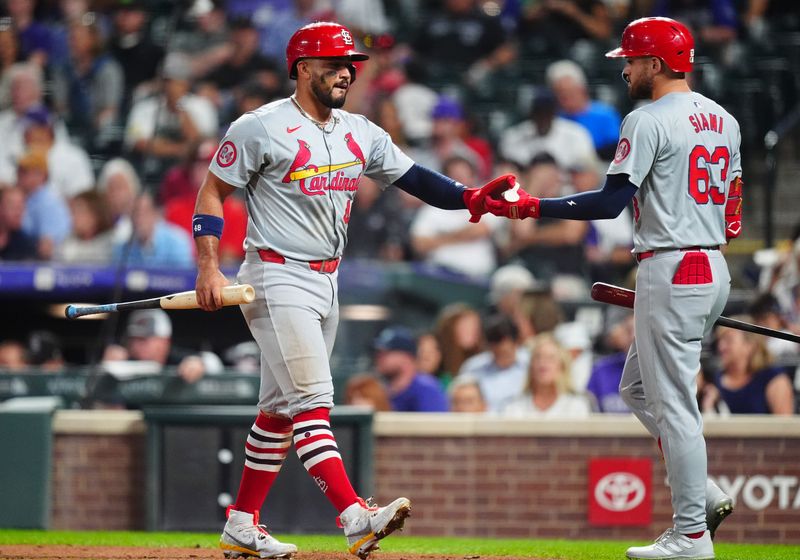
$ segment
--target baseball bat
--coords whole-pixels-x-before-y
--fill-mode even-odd
[[[121,302],[95,306],[82,306],[68,305],[65,310],[65,315],[69,320],[88,315],[115,312],[127,309],[147,309],[151,308],[174,309],[195,309],[199,308],[196,291],[193,290],[166,295],[161,297],[125,302]],[[228,306],[249,303],[255,299],[255,292],[253,287],[247,284],[223,286],[222,291],[223,305]]]
[[[629,308],[634,308],[635,291],[602,282],[597,282],[592,285],[591,292],[592,299],[596,301]],[[800,336],[768,328],[723,316],[719,316],[715,324],[725,327],[732,328],[757,334],[786,340],[800,344]]]

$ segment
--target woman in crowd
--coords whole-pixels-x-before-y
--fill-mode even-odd
[[[441,368],[439,378],[445,388],[460,369],[466,359],[476,354],[482,350],[482,327],[480,317],[476,310],[466,304],[457,303],[446,306],[440,313],[436,323],[435,333],[442,353]]]
[[[790,379],[784,368],[774,366],[772,356],[766,346],[766,340],[763,336],[735,329],[720,327],[717,333],[717,353],[719,357],[721,370],[714,376],[713,383],[703,387],[701,391],[701,408],[703,412],[724,411],[736,414],[764,414],[791,415],[794,411],[794,393]],[[742,316],[738,319],[749,322],[754,322],[750,316]]]
[[[572,392],[570,381],[570,358],[568,352],[560,345],[551,333],[537,335],[533,340],[533,348],[528,373],[528,383],[524,393],[504,406],[503,413],[512,416],[526,416],[573,418],[587,417],[591,411],[591,404],[586,396]]]
[[[56,255],[57,259],[67,262],[88,263],[93,262],[108,262],[111,258],[113,239],[113,219],[103,196],[95,191],[87,191],[70,199],[69,204],[72,216],[73,232],[65,241],[61,249]]]

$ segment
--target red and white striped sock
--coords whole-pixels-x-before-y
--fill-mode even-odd
[[[237,497],[233,509],[244,512],[251,513],[259,511],[279,471],[291,445],[292,421],[288,418],[270,415],[259,412],[247,438],[245,448],[245,463]]]
[[[297,454],[306,469],[326,496],[340,513],[357,501],[358,497],[351,484],[347,475],[333,434],[330,427],[329,414],[329,408],[318,408],[313,410],[300,413],[294,417],[294,441]]]

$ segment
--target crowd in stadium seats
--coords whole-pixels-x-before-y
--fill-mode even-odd
[[[478,310],[458,303],[441,311],[434,333],[423,333],[417,338],[403,327],[389,326],[374,341],[374,372],[352,377],[348,382],[345,401],[384,410],[426,412],[469,412],[511,416],[581,418],[592,412],[625,414],[630,411],[619,390],[625,359],[634,335],[632,311],[616,308],[607,313],[603,324],[593,333],[586,322],[568,321],[550,286],[537,281],[520,265],[505,265],[494,274],[487,308]],[[721,326],[716,330],[698,376],[698,400],[705,414],[795,414],[797,404],[796,371],[800,351],[797,344]],[[751,306],[751,314],[737,319],[797,333],[797,326],[788,325],[773,296],[763,296]],[[441,401],[446,391],[450,406]]]
[[[619,77],[620,65],[603,57],[628,20],[647,15],[669,15],[690,24],[698,41],[693,87],[719,99],[740,119],[747,146],[800,99],[800,42],[797,38],[800,18],[793,0],[408,0],[197,0],[193,2],[158,2],[154,0],[9,0],[0,9],[0,259],[139,266],[193,267],[194,251],[189,228],[196,193],[227,125],[241,114],[292,92],[283,61],[286,42],[297,27],[329,18],[347,24],[372,59],[360,64],[345,109],[367,115],[416,161],[473,187],[500,173],[515,172],[522,187],[535,196],[555,196],[598,188],[616,144],[620,118],[632,108]],[[471,410],[582,414],[590,410],[617,412],[626,409],[615,388],[631,333],[628,315],[609,318],[604,334],[563,329],[559,297],[585,297],[592,281],[628,283],[635,264],[631,256],[631,218],[627,210],[617,220],[592,222],[528,220],[512,223],[487,216],[478,224],[468,223],[466,212],[444,212],[364,177],[353,209],[345,258],[422,262],[481,281],[495,278],[491,315],[463,306],[444,309],[432,331],[412,341],[417,361],[376,369],[389,380],[390,394],[376,408],[409,406],[398,386],[437,391],[436,407]],[[775,294],[774,313],[754,314],[753,320],[796,331],[799,320],[797,250],[759,288]],[[717,410],[736,391],[753,383],[766,391],[768,411],[785,410],[768,397],[782,377],[760,382],[761,368],[707,374],[702,403]],[[222,263],[233,267],[242,261],[246,214],[241,196],[225,201],[226,228],[220,244]],[[0,349],[1,364],[10,367],[25,356],[24,345],[5,341]],[[366,377],[353,380],[353,395],[379,394]],[[766,348],[782,359],[797,360],[796,348]],[[417,381],[417,375],[438,377],[439,384]],[[603,354],[592,365],[591,349]]]

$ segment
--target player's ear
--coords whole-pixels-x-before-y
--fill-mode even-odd
[[[303,60],[298,61],[296,67],[298,76],[301,74],[308,76],[311,74],[310,61],[306,59],[301,59]]]
[[[654,73],[659,73],[662,71],[663,67],[663,63],[661,59],[657,57],[650,57],[650,61],[651,67]]]

